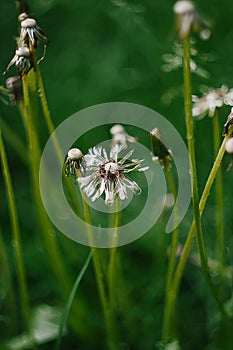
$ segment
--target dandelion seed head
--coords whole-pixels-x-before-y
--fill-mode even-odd
[[[83,177],[79,177],[78,180],[81,190],[93,201],[97,200],[103,193],[105,196],[105,205],[111,206],[114,202],[117,194],[121,201],[129,197],[127,194],[128,190],[132,191],[135,195],[139,195],[141,193],[141,189],[137,183],[129,178],[126,174],[133,171],[144,171],[148,169],[148,167],[142,167],[141,164],[142,160],[134,159],[130,159],[132,151],[128,152],[123,158],[119,158],[119,154],[124,148],[124,146],[118,144],[112,147],[108,156],[104,147],[94,147],[89,150],[88,154],[84,156],[87,174]]]

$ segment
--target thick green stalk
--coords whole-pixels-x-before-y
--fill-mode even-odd
[[[5,122],[1,117],[0,119],[0,127],[4,136],[5,140],[13,147],[19,158],[26,164],[28,164],[28,154],[27,150],[17,133],[10,127]]]
[[[194,215],[195,223],[195,227],[199,252],[203,271],[207,282],[218,305],[223,313],[223,308],[216,291],[212,281],[208,265],[208,260],[206,255],[201,223],[198,201],[198,191],[197,174],[195,154],[194,138],[193,125],[192,108],[191,91],[191,84],[190,61],[190,40],[189,35],[183,39],[183,62],[184,88],[185,110],[185,116],[187,137],[189,154],[190,158],[190,171],[192,183],[192,198]]]
[[[12,229],[12,242],[15,255],[17,276],[19,287],[22,314],[24,323],[28,331],[30,326],[29,321],[30,315],[29,298],[26,280],[26,276],[23,258],[23,253],[21,239],[18,217],[17,212],[14,195],[13,187],[6,155],[1,132],[0,130],[0,153],[3,172],[6,188],[8,201],[9,213],[11,221]]]
[[[195,232],[195,220],[193,220],[189,233],[185,242],[179,262],[174,275],[173,285],[172,302],[172,311],[173,315],[175,315],[178,292],[180,285],[181,280],[186,263],[188,258]],[[200,216],[202,215],[211,189],[225,152],[225,146],[227,137],[225,137],[220,148],[208,178],[200,200],[199,206]],[[222,304],[220,303],[220,307],[222,308]],[[221,311],[225,314],[224,310]]]
[[[103,274],[98,249],[94,247],[94,242],[93,235],[91,227],[91,220],[89,208],[87,201],[85,199],[84,195],[82,195],[85,218],[87,225],[87,231],[91,248],[92,254],[95,273],[98,289],[103,310],[103,311],[109,343],[110,350],[118,350],[117,340],[116,333],[116,328],[109,301],[108,300],[106,291],[104,283]]]
[[[25,75],[22,80],[23,85],[24,103],[23,115],[24,121],[26,128],[29,146],[29,157],[31,172],[33,193],[37,207],[37,211],[39,219],[39,225],[43,240],[45,249],[48,256],[51,267],[58,279],[63,285],[62,291],[64,296],[66,296],[70,289],[70,283],[68,282],[68,278],[59,252],[57,243],[56,238],[53,232],[52,227],[44,211],[40,195],[38,173],[39,175],[40,148],[38,139],[36,131],[34,125],[32,116],[32,112],[30,104],[29,94],[27,81],[27,77]]]
[[[177,226],[172,233],[172,240],[171,247],[169,255],[168,269],[167,273],[166,286],[165,303],[163,324],[162,337],[165,340],[169,340],[171,332],[173,335],[176,331],[170,327],[174,327],[174,321],[171,317],[172,313],[171,304],[173,289],[172,283],[173,281],[173,274],[175,269],[176,259],[176,254],[178,243],[179,228]],[[177,193],[173,177],[170,169],[168,167],[165,172],[169,186],[173,196],[174,202],[176,199]]]
[[[222,173],[221,168],[220,168],[216,177],[215,184],[215,216],[216,238],[216,244],[215,248],[216,258],[222,265],[224,262],[224,222],[223,215],[224,217],[223,210],[223,198],[222,177]],[[219,118],[217,110],[216,110],[214,115],[212,119],[213,123],[213,132],[214,148],[214,152],[215,156],[216,156],[220,146],[220,133]]]

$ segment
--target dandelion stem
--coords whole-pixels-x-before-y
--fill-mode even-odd
[[[39,175],[40,150],[38,138],[35,129],[33,122],[32,114],[32,110],[30,104],[29,94],[27,81],[27,77],[25,75],[22,79],[24,99],[24,107],[22,113],[24,121],[26,128],[29,145],[29,156],[30,166],[32,181],[33,193],[37,207],[37,211],[39,220],[39,225],[47,255],[52,269],[57,277],[59,281],[63,283],[63,287],[62,289],[64,298],[68,294],[70,289],[70,285],[68,281],[67,274],[64,269],[64,265],[62,263],[62,259],[59,252],[56,239],[50,223],[44,211],[40,195],[38,173]]]
[[[84,209],[84,213],[87,226],[88,235],[92,253],[93,259],[94,268],[96,277],[97,284],[103,311],[109,342],[110,350],[118,350],[116,332],[116,328],[113,316],[111,310],[110,304],[107,298],[107,295],[104,283],[103,274],[98,249],[94,247],[94,243],[93,234],[91,226],[91,218],[88,204],[83,194],[82,195]]]
[[[171,304],[173,289],[172,291],[173,274],[175,269],[176,259],[176,254],[178,243],[179,227],[178,229],[178,225],[174,230],[172,234],[172,239],[171,248],[169,256],[168,270],[167,274],[166,285],[165,304],[163,326],[162,337],[164,340],[168,340],[170,336],[170,333],[175,333],[175,330],[170,331],[170,329],[174,324],[174,320],[171,314],[172,313]],[[177,193],[174,180],[170,168],[165,168],[165,172],[170,189],[173,195],[174,201],[176,201]],[[176,212],[176,218],[178,215]]]
[[[116,300],[116,284],[117,276],[116,278],[117,260],[117,252],[118,232],[118,228],[120,219],[119,210],[119,201],[117,198],[115,202],[116,209],[115,220],[114,225],[115,231],[113,234],[110,251],[110,258],[108,272],[109,295],[110,305],[112,312],[114,312]]]
[[[4,179],[5,181],[8,200],[9,212],[10,217],[12,225],[12,242],[15,255],[17,275],[20,293],[21,307],[23,319],[25,325],[28,331],[30,326],[29,323],[30,311],[29,302],[29,298],[26,280],[26,276],[23,258],[23,253],[21,239],[20,231],[17,212],[14,195],[13,187],[6,155],[2,137],[1,129],[0,131],[0,153]]]
[[[224,244],[224,234],[223,211],[223,200],[222,177],[222,173],[221,168],[220,168],[217,175],[216,174],[215,187],[215,202],[216,200],[215,209],[215,215],[216,237],[216,249],[215,247],[216,256],[217,260],[222,264],[225,262],[223,262]],[[220,146],[220,133],[219,118],[217,110],[215,110],[215,113],[212,119],[213,121],[213,132],[214,148],[214,152],[215,156],[216,156]]]
[[[198,201],[198,190],[197,175],[195,153],[192,112],[191,91],[191,85],[190,62],[190,39],[189,35],[184,38],[183,43],[183,47],[184,83],[185,114],[187,134],[188,148],[190,157],[190,161],[192,186],[192,197],[194,214],[195,224],[195,231],[196,229],[198,247],[201,260],[202,267],[206,280],[209,285],[215,299],[222,312],[223,308],[222,305],[218,297],[214,286],[211,277],[208,265],[208,260],[206,255],[204,242],[201,223]]]
[[[183,248],[181,256],[177,267],[174,276],[173,285],[172,302],[173,314],[175,314],[176,302],[177,302],[178,292],[182,276],[188,257],[191,247],[195,232],[195,220],[193,220],[190,230]],[[226,136],[223,141],[211,170],[207,181],[200,200],[199,205],[200,216],[202,215],[211,189],[215,178],[220,166],[223,157],[225,152],[225,146],[228,136]],[[223,313],[225,317],[225,310],[224,310],[221,302],[218,302],[219,306],[222,311],[222,315]]]

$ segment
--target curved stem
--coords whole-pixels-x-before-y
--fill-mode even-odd
[[[173,314],[175,314],[176,302],[177,302],[178,292],[181,280],[182,275],[185,267],[191,247],[195,232],[195,220],[193,220],[191,227],[184,246],[182,252],[176,271],[175,271],[173,283],[172,304]],[[226,141],[228,137],[226,136],[223,141],[210,173],[204,189],[200,200],[199,205],[200,216],[202,215],[211,189],[225,152],[225,147]],[[225,312],[222,306],[222,303],[220,303],[219,306],[222,310],[222,315],[223,313],[225,317]]]
[[[69,297],[63,314],[62,317],[60,325],[59,332],[55,347],[55,350],[59,350],[63,333],[65,329],[65,328],[70,312],[73,302],[74,299],[81,281],[89,265],[90,261],[92,257],[92,253],[90,252],[87,257],[82,268],[77,277],[74,284]]]
[[[223,264],[224,243],[224,235],[223,204],[223,200],[222,177],[222,173],[221,168],[220,168],[216,177],[215,184],[215,213],[216,235],[216,242],[215,251],[217,260],[222,264]],[[214,115],[212,119],[213,123],[213,131],[214,149],[214,153],[216,157],[218,150],[220,146],[220,133],[219,118],[217,110],[216,110]]]

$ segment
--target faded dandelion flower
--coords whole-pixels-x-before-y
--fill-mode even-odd
[[[143,160],[133,159],[129,159],[133,153],[133,150],[127,153],[122,159],[118,159],[119,153],[125,148],[121,145],[116,145],[111,148],[109,158],[104,147],[95,147],[91,148],[85,158],[87,172],[89,175],[78,178],[78,180],[81,190],[94,201],[100,197],[104,192],[105,196],[105,204],[111,206],[114,202],[116,196],[117,194],[122,201],[128,198],[127,193],[128,190],[132,191],[135,195],[139,195],[141,193],[141,189],[137,183],[126,176],[125,174],[135,171],[144,171],[148,169],[148,167],[142,167],[141,164]]]
[[[233,89],[229,90],[227,89],[229,88],[224,85],[222,87],[218,89],[212,90],[205,94],[203,97],[199,98],[195,96],[192,97],[194,104],[192,109],[192,113],[193,117],[203,118],[207,114],[211,117],[213,117],[216,109],[221,107],[224,105],[228,105],[233,106]]]
[[[31,53],[29,49],[29,48],[22,46],[24,47],[20,47],[17,49],[13,58],[10,62],[3,74],[4,75],[8,72],[13,65],[15,65],[17,69],[19,76],[21,76],[25,75],[29,72],[32,67],[32,62]]]
[[[126,149],[127,145],[127,142],[133,143],[137,141],[137,139],[136,138],[131,136],[128,134],[127,133],[122,125],[118,124],[115,124],[110,130],[110,132],[112,136],[112,146],[116,145],[117,144],[124,146]]]
[[[65,174],[68,178],[70,174],[76,177],[78,176],[78,174],[79,172],[81,176],[84,176],[86,172],[86,167],[85,160],[83,154],[80,149],[76,148],[73,148],[68,151],[67,158],[65,164]]]
[[[26,13],[21,13],[18,18],[21,24],[20,39],[19,37],[20,42],[24,43],[25,44],[30,48],[29,41],[35,49],[37,47],[37,43],[38,39],[42,40],[43,41],[45,46],[48,46],[49,42],[48,39],[43,31],[37,23],[35,19],[31,18],[30,19]]]
[[[196,32],[198,25],[197,17],[197,13],[194,4],[190,1],[183,0],[181,1],[177,1],[174,6],[173,8],[175,13],[177,17],[177,29],[179,33],[180,38],[182,39],[189,35],[192,29]]]
[[[184,0],[180,0],[175,3],[173,9],[176,15],[177,19],[176,24],[177,30],[181,39],[183,39],[187,37],[191,32],[191,31],[195,32],[199,31],[200,32],[200,36],[205,40],[209,38],[211,33],[207,28],[201,30],[200,28],[205,24],[203,20],[198,13],[194,4],[192,1]]]

